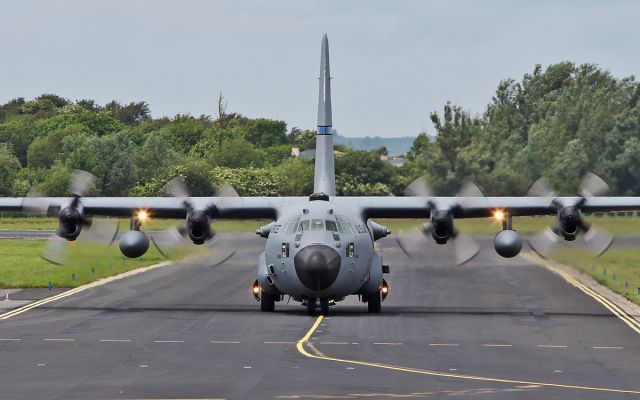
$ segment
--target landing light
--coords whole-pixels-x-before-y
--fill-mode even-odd
[[[256,301],[260,301],[261,293],[261,288],[257,280],[253,282],[252,289],[252,294],[254,298]]]
[[[500,222],[501,222],[504,220],[505,216],[504,212],[501,210],[497,210],[495,211],[494,212],[494,219]]]
[[[150,215],[149,215],[148,211],[144,210],[139,210],[136,214],[136,219],[141,223],[142,223],[150,219]]]

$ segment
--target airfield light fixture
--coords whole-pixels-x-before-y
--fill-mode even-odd
[[[504,220],[505,216],[505,214],[503,210],[495,210],[493,215],[495,220],[499,222],[501,222]]]

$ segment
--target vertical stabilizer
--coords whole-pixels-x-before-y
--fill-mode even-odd
[[[330,83],[329,51],[328,40],[326,33],[322,38],[319,89],[318,114],[315,161],[314,193],[318,193],[322,192],[331,196],[335,196],[335,181],[332,124],[331,96]]]

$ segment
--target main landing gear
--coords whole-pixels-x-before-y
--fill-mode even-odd
[[[367,296],[364,300],[367,304],[369,313],[381,313],[381,303],[385,300],[389,293],[389,287],[387,282],[383,279],[382,285],[378,291],[374,293]]]
[[[275,296],[264,291],[262,289],[257,279],[256,279],[252,286],[252,293],[255,300],[260,302],[260,308],[262,312],[273,312],[275,309],[275,302],[281,300],[279,296]]]
[[[266,312],[273,312],[275,309],[275,297],[268,293],[262,291],[261,296],[260,303],[261,311]]]
[[[380,313],[381,311],[381,306],[382,300],[380,291],[378,291],[368,296],[367,297],[368,312],[371,313]]]

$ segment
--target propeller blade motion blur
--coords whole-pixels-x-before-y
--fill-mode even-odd
[[[558,198],[548,183],[544,178],[539,179],[529,190],[528,195],[533,196],[538,196],[550,199],[550,205],[556,210],[556,221],[553,226],[545,229],[529,239],[529,245],[537,253],[546,258],[550,257],[567,242],[571,242],[592,252],[595,256],[599,256],[607,250],[614,240],[614,236],[586,221],[583,214],[582,209],[592,198],[603,195],[609,191],[609,187],[603,179],[592,173],[588,172],[581,181],[581,185],[577,192],[579,196],[575,198],[567,199]]]

